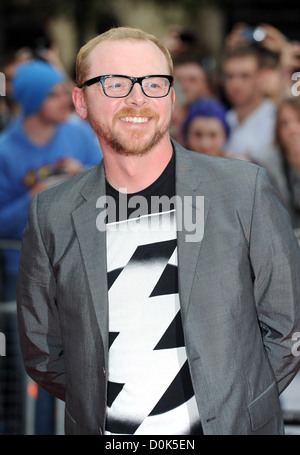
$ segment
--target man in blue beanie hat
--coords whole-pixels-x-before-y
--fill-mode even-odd
[[[0,239],[20,241],[27,219],[27,214],[32,197],[38,192],[60,180],[80,172],[84,168],[95,164],[101,160],[102,156],[99,144],[90,126],[81,121],[75,121],[71,113],[71,96],[66,83],[66,76],[58,69],[43,61],[30,61],[19,65],[16,69],[12,82],[12,92],[21,109],[21,114],[2,133],[0,137]],[[0,301],[11,301],[15,299],[15,292],[18,269],[19,253],[18,249],[2,249],[0,253],[3,264],[3,288],[0,294]]]
[[[19,251],[18,247],[27,219],[27,214],[32,197],[38,192],[58,181],[80,172],[84,168],[95,164],[101,160],[102,155],[98,140],[89,125],[81,121],[75,121],[71,113],[71,97],[66,78],[62,72],[44,61],[31,61],[18,65],[12,80],[12,93],[21,110],[21,114],[0,135],[0,239],[4,240],[4,245],[0,252],[0,265],[2,262],[2,290],[0,284],[0,301],[15,301],[16,285],[19,262]],[[36,413],[37,415],[35,433],[40,434],[52,433],[51,410],[53,406],[53,398],[39,388]],[[6,248],[12,244],[6,240],[13,241],[14,248]],[[17,335],[17,331],[11,333],[10,338]]]
[[[13,95],[20,104],[22,108],[24,115],[27,116],[34,114],[39,110],[44,100],[49,94],[54,86],[64,81],[65,77],[63,73],[57,69],[51,66],[47,62],[37,60],[20,65],[13,79]]]

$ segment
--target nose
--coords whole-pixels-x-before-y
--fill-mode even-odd
[[[130,105],[141,106],[146,104],[149,102],[149,98],[143,93],[142,88],[140,84],[136,82],[133,86],[131,91],[130,93],[126,98],[126,103]]]
[[[206,150],[208,150],[210,149],[212,145],[212,141],[210,137],[205,135],[206,136],[204,136],[199,140],[199,144],[201,144],[201,147]]]

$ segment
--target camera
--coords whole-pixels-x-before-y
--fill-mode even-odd
[[[259,43],[263,41],[264,40],[266,36],[266,32],[263,27],[257,26],[259,27],[251,28],[247,29],[241,32],[241,35],[243,39],[249,42],[255,43]]]

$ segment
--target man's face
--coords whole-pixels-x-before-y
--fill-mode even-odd
[[[179,83],[183,92],[185,102],[188,104],[194,101],[199,98],[207,96],[211,94],[206,75],[204,70],[199,64],[192,62],[186,63],[179,64],[175,67],[174,72],[175,77]]]
[[[229,100],[233,105],[235,107],[240,107],[245,106],[253,101],[259,91],[258,83],[259,77],[259,72],[258,63],[255,57],[249,56],[243,57],[233,57],[227,60],[223,65],[224,81],[224,86],[225,92]]]
[[[52,124],[57,124],[65,121],[70,114],[71,110],[71,105],[72,101],[71,94],[67,87],[65,83],[57,83],[53,88],[50,93],[44,101],[38,113],[45,123]]]
[[[150,98],[143,94],[140,84],[136,83],[129,95],[124,98],[110,98],[105,95],[100,82],[85,88],[84,101],[78,111],[78,97],[73,98],[75,105],[80,116],[87,117],[98,136],[103,151],[108,150],[127,155],[141,155],[154,148],[161,140],[169,135],[169,129],[174,101],[173,88],[165,98]],[[152,42],[119,40],[102,42],[92,51],[89,57],[90,67],[89,79],[100,75],[121,75],[139,77],[150,75],[170,75],[167,61],[163,53]]]

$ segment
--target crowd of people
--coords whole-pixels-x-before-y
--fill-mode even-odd
[[[300,175],[295,163],[297,154],[297,138],[300,133],[299,104],[297,85],[297,71],[300,67],[300,42],[290,41],[281,31],[269,24],[262,24],[254,29],[243,23],[237,23],[226,38],[220,61],[215,61],[197,48],[197,37],[192,32],[181,27],[172,27],[165,41],[169,48],[174,60],[175,87],[178,96],[171,129],[172,136],[185,147],[203,153],[250,161],[266,168],[273,184],[279,192],[283,202],[290,213],[294,229],[300,228],[299,203],[297,199]]]
[[[292,89],[296,82],[292,76],[300,66],[300,43],[290,41],[276,28],[268,24],[263,24],[255,29],[243,23],[237,23],[226,38],[223,51],[219,61],[203,52],[196,31],[179,26],[172,27],[166,35],[164,41],[174,61],[176,103],[171,125],[171,136],[183,146],[198,152],[250,161],[265,167],[291,215],[295,229],[300,228],[300,203],[297,199],[300,177],[295,163],[297,154],[297,136],[300,132],[296,120],[299,116],[298,99]],[[25,47],[8,56],[1,69],[6,78],[6,96],[1,98],[0,113],[0,239],[20,240],[25,225],[27,212],[31,198],[38,191],[60,179],[78,172],[84,167],[94,164],[101,159],[101,152],[91,129],[74,112],[71,100],[71,91],[74,83],[66,73],[59,58],[59,53],[50,48],[37,57]],[[10,251],[1,251],[2,269],[2,286],[1,301],[13,300],[18,265],[18,251],[14,249]],[[64,132],[59,136],[55,134],[58,124]],[[45,100],[49,106],[52,102],[52,115],[44,105]],[[58,71],[57,77],[51,76],[51,71]],[[90,145],[82,146],[81,140]],[[50,65],[48,73],[45,65]]]
[[[174,27],[166,37],[165,44],[173,57],[176,100],[171,125],[171,136],[182,146],[200,153],[252,162],[265,168],[290,214],[294,230],[300,228],[300,134],[300,100],[291,89],[295,81],[292,76],[300,66],[300,43],[290,42],[279,30],[268,24],[263,24],[254,30],[259,36],[253,36],[253,29],[246,24],[237,24],[226,38],[222,55],[217,62],[199,48],[197,34],[182,27]],[[25,50],[18,50],[0,70],[6,75],[6,97],[1,99],[0,118],[0,239],[20,241],[26,224],[29,207],[34,195],[57,182],[79,173],[102,160],[102,152],[96,136],[88,123],[77,115],[72,106],[71,93],[74,83],[66,73],[57,56],[50,52],[37,59]],[[0,302],[15,301],[19,261],[19,249],[5,247],[0,250],[1,272]]]

